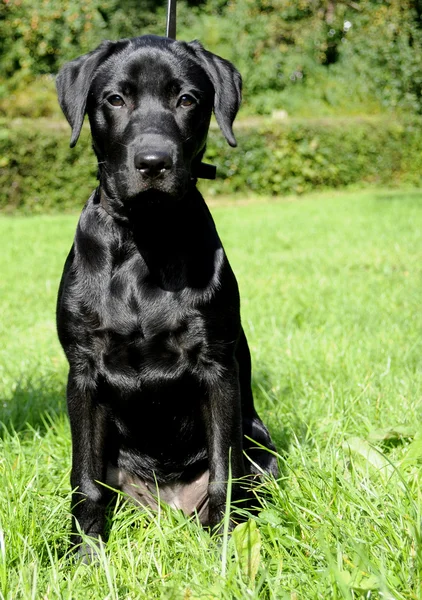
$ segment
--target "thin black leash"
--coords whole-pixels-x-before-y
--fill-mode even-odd
[[[167,37],[176,40],[176,0],[168,0],[167,13],[167,20],[166,35]]]
[[[167,10],[167,14],[166,37],[176,40],[176,0],[168,0]],[[216,178],[216,167],[212,165],[201,162],[197,166],[195,170],[194,177],[197,178],[209,179],[212,180]]]

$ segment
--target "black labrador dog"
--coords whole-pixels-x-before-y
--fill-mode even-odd
[[[59,289],[57,320],[59,337],[70,365],[67,394],[73,449],[72,484],[73,544],[81,545],[80,530],[96,538],[103,534],[109,487],[120,489],[134,497],[141,505],[155,507],[160,500],[190,515],[196,513],[203,525],[218,526],[224,514],[229,473],[232,478],[231,498],[235,501],[249,497],[244,481],[264,473],[278,474],[270,436],[254,408],[250,384],[251,364],[247,341],[241,326],[238,286],[205,203],[196,186],[212,110],[229,145],[236,145],[232,127],[241,99],[241,77],[231,63],[203,49],[199,42],[185,43],[151,35],[112,42],[103,42],[97,49],[64,65],[57,78],[59,102],[72,128],[71,147],[76,144],[87,112],[98,163],[99,186],[83,209]]]

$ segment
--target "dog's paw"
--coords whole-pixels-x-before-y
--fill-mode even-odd
[[[71,550],[74,561],[87,565],[90,565],[99,562],[100,558],[102,541],[100,536],[96,535],[88,538],[81,539],[78,535],[79,540],[73,540]]]
[[[93,544],[83,543],[77,550],[77,556],[81,563],[86,565],[90,565],[99,562],[100,558],[100,552],[99,547]]]
[[[249,457],[250,463],[249,469],[251,474],[256,477],[257,476],[261,477],[267,474],[272,476],[277,479],[279,476],[279,470],[277,458],[273,453],[267,450],[260,449],[255,451],[250,451]]]

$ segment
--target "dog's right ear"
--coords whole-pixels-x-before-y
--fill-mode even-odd
[[[104,60],[110,55],[115,43],[110,41],[103,41],[97,49],[71,61],[63,66],[56,79],[56,84],[60,106],[72,129],[72,134],[70,144],[72,148],[76,145],[78,139],[82,128],[85,114],[88,95],[95,71]]]

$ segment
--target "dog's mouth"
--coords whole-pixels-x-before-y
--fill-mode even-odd
[[[146,215],[153,216],[159,219],[166,215],[167,217],[174,214],[174,210],[179,210],[178,207],[186,196],[186,193],[176,195],[160,190],[152,188],[125,197],[119,194],[115,195],[108,190],[106,185],[101,184],[96,193],[96,203],[101,204],[102,208],[112,217],[118,221],[124,223],[138,223],[144,220]]]
[[[179,200],[184,197],[189,187],[192,177],[189,169],[173,166],[172,170],[164,170],[153,177],[133,168],[120,169],[112,175],[108,169],[100,169],[100,183],[109,198],[116,198],[126,206],[141,203],[157,203],[174,202]]]
[[[137,174],[134,181],[130,182],[128,186],[127,193],[122,195],[125,204],[137,202],[173,202],[179,200],[185,195],[191,178],[189,172],[184,169],[175,169],[168,173],[164,173],[159,177],[153,178],[145,177],[141,174]]]
[[[148,188],[124,199],[123,204],[127,209],[131,209],[135,207],[146,206],[173,204],[182,199],[186,192],[182,193],[182,192],[175,194],[153,187]]]

